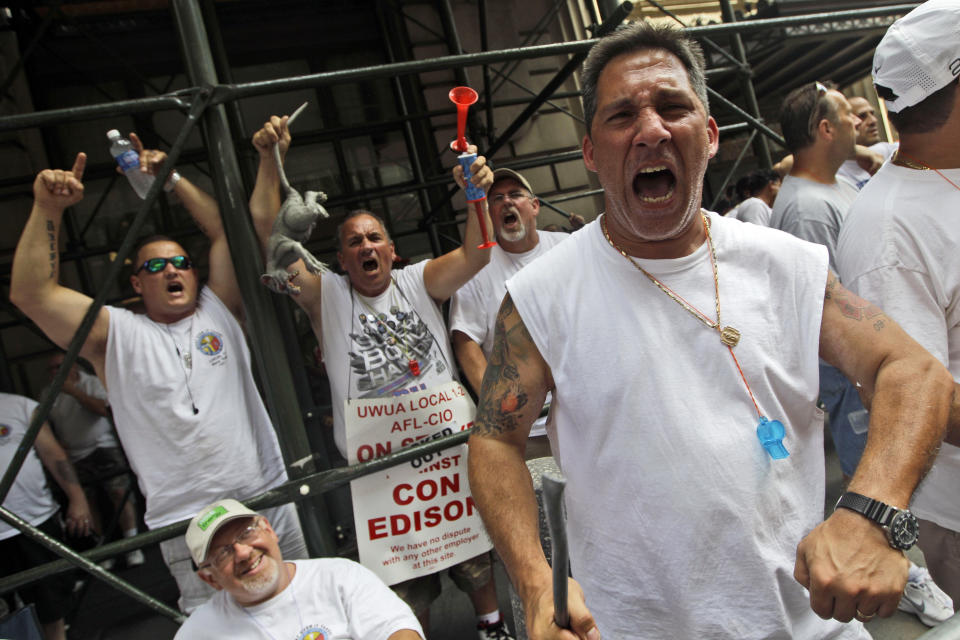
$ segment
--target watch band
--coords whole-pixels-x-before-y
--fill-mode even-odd
[[[861,514],[884,527],[889,526],[894,516],[899,510],[884,503],[855,492],[844,492],[836,504],[836,508],[846,508],[852,510]]]

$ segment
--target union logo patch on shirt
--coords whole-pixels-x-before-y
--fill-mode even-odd
[[[329,629],[321,626],[311,626],[301,631],[296,640],[332,640],[332,635]]]
[[[204,331],[197,337],[196,344],[196,348],[205,355],[209,356],[213,356],[221,352],[223,348],[223,341],[222,337],[219,333],[212,331]]]

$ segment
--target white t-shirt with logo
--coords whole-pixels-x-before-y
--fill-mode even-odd
[[[1,506],[6,508],[34,526],[41,524],[54,515],[59,509],[48,487],[40,459],[32,447]],[[6,470],[24,437],[38,403],[29,398],[0,392],[0,469]],[[0,541],[19,535],[20,531],[0,520]]]
[[[344,416],[344,400],[349,399],[395,396],[423,390],[456,379],[449,341],[439,305],[428,294],[422,277],[427,260],[392,272],[393,282],[381,295],[369,298],[353,290],[347,276],[324,274],[321,292],[321,347],[333,398],[335,442],[342,455],[347,456]],[[411,370],[410,360],[415,360],[420,375]]]
[[[233,640],[260,640],[265,637],[280,640],[304,640],[349,638],[359,640],[386,640],[394,633],[407,629],[415,631],[423,637],[422,628],[410,608],[369,570],[352,561],[339,558],[327,558],[295,561],[296,573],[287,588],[266,602],[250,607],[240,607],[226,591],[218,591],[210,600],[195,611],[181,627],[174,640],[204,640],[210,638],[229,638]]]
[[[84,407],[77,398],[62,391],[55,400],[50,411],[49,419],[55,431],[58,440],[67,452],[71,460],[75,462],[89,456],[96,448],[119,448],[110,420]],[[105,401],[108,395],[102,384],[96,377],[81,371],[76,386],[87,395]]]
[[[190,518],[205,505],[228,496],[242,501],[284,482],[287,476],[275,433],[252,376],[249,352],[239,323],[213,292],[206,287],[201,290],[194,314],[170,325],[155,322],[144,315],[108,306],[110,320],[105,369],[107,388],[120,440],[146,499],[145,523],[152,529]]]

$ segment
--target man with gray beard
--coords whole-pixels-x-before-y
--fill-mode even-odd
[[[502,168],[494,171],[494,180],[488,195],[491,219],[498,244],[491,251],[490,262],[472,279],[455,293],[452,299],[449,320],[452,341],[456,357],[474,391],[478,393],[492,348],[497,311],[506,292],[506,281],[526,265],[570,236],[562,232],[537,231],[536,220],[540,210],[540,203],[528,181],[520,174],[510,169]],[[527,445],[527,458],[549,456],[549,444],[546,437],[545,418],[540,418],[532,430]]]
[[[368,638],[380,640],[422,640],[422,629],[410,608],[371,572],[355,562],[339,558],[284,561],[278,545],[278,538],[267,519],[233,499],[225,499],[205,507],[191,520],[185,537],[200,579],[219,592],[194,612],[177,633],[176,640],[216,637],[243,638],[273,638]]]

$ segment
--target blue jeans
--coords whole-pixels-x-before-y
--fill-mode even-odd
[[[829,415],[829,429],[840,461],[843,475],[852,476],[861,457],[867,440],[866,426],[868,417],[855,386],[837,369],[821,361],[819,366],[820,376],[820,399]]]

